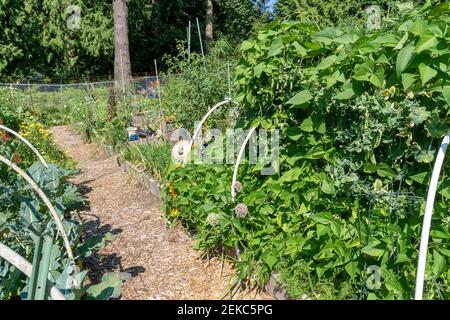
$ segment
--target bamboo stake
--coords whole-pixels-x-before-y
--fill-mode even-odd
[[[197,16],[196,20],[198,32],[199,39],[201,51],[202,57],[204,61],[205,56],[203,46],[202,37],[199,21],[198,17]]]

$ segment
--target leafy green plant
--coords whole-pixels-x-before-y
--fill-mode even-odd
[[[124,160],[129,161],[140,169],[148,172],[155,178],[160,180],[165,177],[171,164],[171,155],[172,145],[168,143],[163,143],[159,144],[143,144],[129,145],[123,150],[121,155]]]
[[[166,116],[174,118],[175,122],[178,127],[189,128],[194,128],[194,121],[200,121],[206,112],[213,106],[224,99],[228,95],[227,64],[233,65],[235,58],[235,54],[231,45],[226,39],[219,39],[211,47],[208,55],[203,60],[202,56],[196,53],[191,53],[189,57],[183,43],[178,44],[179,54],[173,57],[169,56],[165,57],[165,62],[168,66],[168,70],[164,77],[161,96],[163,109]],[[213,114],[206,125],[221,128],[225,128],[231,124],[235,119],[230,115],[230,110],[226,108],[222,108]]]
[[[378,299],[410,299],[413,295],[423,207],[433,159],[441,139],[449,130],[447,122],[450,101],[448,97],[449,29],[448,2],[434,6],[428,5],[411,10],[403,16],[395,17],[379,31],[369,32],[363,29],[345,31],[335,28],[317,30],[315,26],[299,22],[273,21],[252,40],[246,41],[241,45],[241,60],[235,70],[235,82],[243,110],[248,114],[243,124],[281,130],[279,170],[274,176],[260,176],[260,167],[242,166],[239,173],[244,189],[232,204],[228,197],[231,169],[224,166],[188,166],[169,173],[170,184],[165,187],[165,210],[169,221],[181,221],[196,233],[198,247],[212,253],[222,246],[240,246],[242,252],[236,266],[241,279],[247,279],[260,286],[265,283],[273,272],[278,272],[292,294],[299,297]],[[432,229],[426,281],[426,297],[432,299],[447,299],[450,295],[448,248],[449,221],[447,217],[448,177],[444,170],[438,192]],[[369,266],[379,267],[382,282],[372,287]],[[209,212],[220,215],[220,224],[212,228],[207,221]],[[235,214],[236,203],[245,204],[248,212],[244,219]]]
[[[30,235],[34,227],[38,224],[47,232],[54,235],[54,240],[50,265],[49,280],[53,283],[63,292],[67,299],[79,299],[87,295],[88,298],[117,298],[120,294],[120,288],[123,281],[114,274],[106,274],[102,282],[91,287],[85,279],[87,272],[82,270],[77,273],[76,279],[80,286],[73,287],[69,277],[73,270],[70,261],[66,254],[61,237],[53,232],[56,228],[52,218],[41,201],[30,187],[16,177],[13,173],[9,172],[8,176],[3,176],[0,185],[1,194],[0,235],[0,241],[13,249],[30,261],[32,260],[33,250],[34,245]],[[73,172],[51,164],[47,169],[40,163],[35,163],[26,171],[39,186],[49,198],[63,222],[64,228],[68,235],[71,245],[79,256],[87,257],[97,250],[113,239],[111,234],[82,242],[82,223],[71,212],[82,204],[83,199],[74,185],[70,184],[67,179]],[[14,299],[25,295],[28,289],[26,277],[5,261],[0,260],[0,299]],[[101,287],[102,294],[95,293]]]

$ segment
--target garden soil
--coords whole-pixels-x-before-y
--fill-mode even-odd
[[[84,143],[74,129],[69,126],[60,126],[52,128],[56,142],[78,162],[79,173],[71,179],[85,196],[87,206],[78,214],[82,220],[86,237],[110,232],[116,236],[106,247],[100,250],[85,262],[90,269],[89,277],[94,283],[99,281],[105,272],[124,272],[124,275],[132,275],[125,282],[122,289],[122,299],[231,299],[230,288],[236,281],[231,264],[227,262],[223,263],[216,258],[206,260],[201,258],[201,253],[193,249],[194,240],[180,227],[170,229],[165,226],[162,215],[161,202],[133,182],[127,174],[118,166],[116,157],[107,155],[97,145]],[[241,289],[232,295],[232,299],[270,299],[267,294]]]

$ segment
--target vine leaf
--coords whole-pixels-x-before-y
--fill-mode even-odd
[[[287,104],[293,105],[294,108],[304,108],[306,103],[313,99],[313,97],[309,91],[308,90],[304,90],[298,93],[287,102]]]
[[[438,73],[436,70],[423,63],[421,63],[418,68],[419,68],[419,71],[421,78],[422,85],[424,85],[430,80],[435,77]]]
[[[396,68],[397,76],[400,76],[402,72],[406,69],[412,58],[414,54],[415,46],[410,44],[399,51],[397,58]]]

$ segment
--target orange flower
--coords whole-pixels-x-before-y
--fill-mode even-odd
[[[22,161],[22,160],[19,154],[15,152],[13,154],[12,160],[13,158],[13,160],[16,164],[20,164]]]

